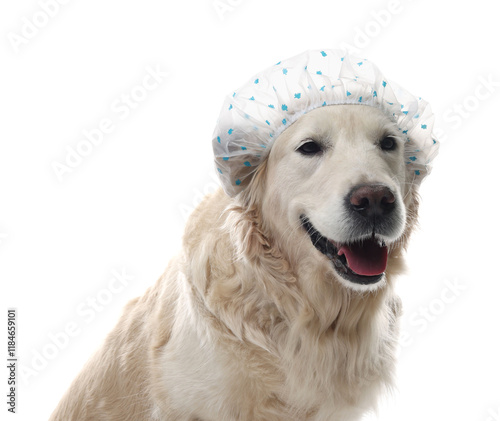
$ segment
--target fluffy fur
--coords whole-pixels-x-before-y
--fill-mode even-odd
[[[275,420],[354,421],[375,406],[380,393],[391,387],[400,303],[393,290],[394,276],[403,269],[402,253],[417,216],[417,195],[404,164],[404,141],[398,138],[396,151],[382,151],[377,140],[388,133],[399,136],[394,124],[377,108],[359,105],[337,105],[314,110],[301,117],[276,140],[268,156],[242,194],[232,199],[220,191],[206,198],[192,214],[187,224],[181,253],[171,261],[162,277],[141,297],[128,303],[118,324],[73,383],[52,415],[51,421],[89,420],[117,421],[166,420],[192,421]],[[393,230],[382,238],[389,246],[389,258],[386,273],[381,281],[371,286],[354,284],[340,277],[333,268],[332,262],[315,248],[299,220],[305,213],[322,235],[337,241],[353,240],[353,228],[342,206],[345,195],[355,186],[363,183],[383,183],[393,189],[400,208]],[[323,144],[324,153],[313,157],[304,156],[296,150],[307,139],[313,139]]]

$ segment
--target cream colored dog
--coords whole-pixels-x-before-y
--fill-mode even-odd
[[[116,421],[165,420],[194,421],[271,420],[357,420],[376,403],[378,395],[392,384],[400,303],[393,291],[394,275],[402,270],[402,252],[417,218],[417,196],[403,158],[404,141],[394,123],[375,107],[360,105],[335,105],[314,109],[301,117],[277,138],[269,154],[244,191],[233,200],[221,191],[206,198],[189,218],[180,255],[173,259],[161,279],[143,295],[128,304],[120,321],[71,386],[52,415],[53,421],[90,420]]]

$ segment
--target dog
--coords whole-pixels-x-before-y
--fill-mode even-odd
[[[304,114],[280,134],[241,195],[230,197],[221,190],[206,197],[187,221],[181,253],[171,260],[164,274],[142,297],[132,300],[100,350],[90,359],[53,412],[51,421],[136,421],[331,420],[354,421],[376,406],[378,396],[392,387],[401,303],[394,291],[394,278],[404,270],[403,254],[417,219],[419,197],[404,159],[405,140],[393,121],[377,107],[350,104],[319,107]]]

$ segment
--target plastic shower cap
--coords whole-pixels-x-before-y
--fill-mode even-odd
[[[312,50],[280,62],[256,75],[226,99],[223,105],[213,137],[213,145],[216,168],[224,189],[229,196],[235,196],[247,186],[252,175],[269,152],[275,139],[299,117],[318,107],[342,104],[350,104],[374,106],[386,113],[396,124],[406,138],[405,153],[406,163],[414,178],[413,183],[418,185],[430,171],[430,163],[437,153],[438,143],[432,133],[434,117],[428,103],[419,97],[414,96],[393,82],[388,81],[375,65],[364,59],[358,58],[338,50]]]

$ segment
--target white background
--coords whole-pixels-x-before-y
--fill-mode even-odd
[[[409,275],[399,279],[398,289],[405,305],[404,336],[398,369],[398,389],[369,420],[445,420],[484,421],[500,419],[499,269],[498,182],[500,85],[499,24],[492,2],[477,0],[464,7],[455,1],[411,0],[304,1],[222,0],[218,4],[234,4],[218,13],[212,0],[172,1],[68,0],[44,20],[43,1],[19,0],[0,5],[0,264],[2,324],[6,325],[6,307],[18,308],[18,338],[20,362],[17,416],[10,415],[2,403],[0,419],[46,420],[75,375],[117,321],[124,304],[156,281],[179,246],[186,214],[214,185],[210,138],[224,97],[260,70],[307,49],[346,47],[375,63],[387,77],[432,103],[443,144],[432,174],[423,182],[420,227],[408,252]],[[60,182],[53,168],[53,162],[65,163],[67,147],[76,148],[86,130],[97,129],[102,119],[112,119],[114,130]],[[138,93],[149,66],[169,73],[149,92],[125,118],[110,108],[123,94]],[[119,293],[106,291],[114,269],[132,278]],[[3,403],[7,392],[7,373],[0,380]],[[7,331],[0,338],[2,359],[6,351]],[[62,333],[70,323],[74,335],[65,339]],[[98,311],[89,306],[91,299],[102,300]],[[60,338],[57,348],[51,338]]]

